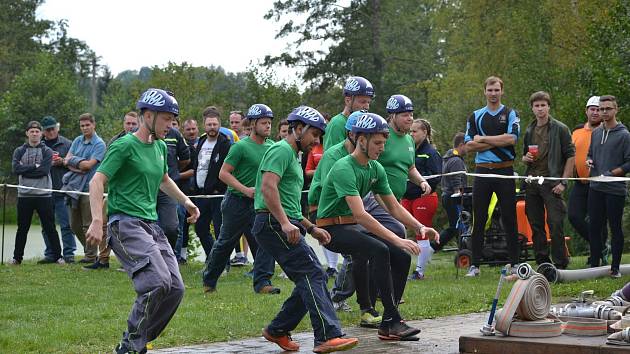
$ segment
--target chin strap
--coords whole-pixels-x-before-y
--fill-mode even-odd
[[[157,114],[156,112],[152,112],[153,120],[152,125],[149,125],[145,120],[143,115],[142,117],[142,121],[146,128],[150,131],[149,142],[160,139],[159,138],[155,131],[155,127],[157,118]]]
[[[301,139],[302,139],[306,132],[311,126],[307,124],[303,127],[302,132],[298,138],[297,134],[295,132],[295,128],[292,129],[293,136],[295,137],[295,142],[297,147],[299,151],[302,151]]]

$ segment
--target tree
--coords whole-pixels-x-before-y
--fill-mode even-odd
[[[24,142],[24,128],[29,120],[38,120],[47,115],[52,115],[60,122],[66,135],[70,138],[78,134],[77,117],[86,108],[87,104],[80,92],[74,74],[66,68],[52,55],[48,53],[40,53],[36,58],[34,66],[25,69],[15,77],[9,89],[0,100],[0,124],[3,128],[0,132],[0,154],[4,157],[11,156],[13,150]],[[10,158],[3,158],[0,164],[0,175],[6,175],[10,173]]]

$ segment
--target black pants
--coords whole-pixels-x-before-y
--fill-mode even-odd
[[[590,244],[589,237],[588,207],[589,191],[590,189],[589,184],[585,184],[577,181],[573,186],[569,196],[568,207],[568,219],[575,230],[586,242]],[[605,244],[608,237],[608,230],[606,224],[606,215],[603,215],[604,219],[602,225],[601,236],[602,244]]]
[[[353,271],[353,275],[357,289],[357,296],[365,296],[369,293],[369,275],[372,274],[384,307],[383,317],[387,319],[392,318],[394,322],[401,319],[397,307],[405,287],[407,275],[411,261],[411,257],[399,248],[386,241],[368,233],[358,225],[335,225],[324,227],[331,235],[331,242],[324,247],[334,252],[351,255],[356,262]],[[368,263],[371,268],[371,272],[356,266],[361,263]],[[359,302],[362,307],[364,303],[368,303],[369,299],[363,299]]]
[[[612,255],[611,270],[618,270],[620,265],[623,248],[624,240],[622,225],[622,219],[625,202],[625,196],[606,193],[590,189],[589,193],[588,202],[589,229],[590,249],[591,255],[601,255],[603,246],[602,239],[596,236],[600,235],[603,226],[605,226],[605,218],[607,217],[609,226],[611,231],[611,251]],[[600,262],[599,257],[590,257],[590,264],[594,267],[599,266]]]
[[[501,219],[506,237],[509,257],[512,264],[517,264],[519,260],[519,252],[517,238],[515,183],[513,179],[487,178],[475,177],[473,185],[473,213],[474,217],[472,238],[473,252],[473,265],[479,267],[482,257],[482,253],[485,231],[485,225],[488,218],[488,209],[493,191],[497,196],[501,215]],[[513,176],[513,168],[490,169],[481,167],[477,167],[475,172],[482,174],[496,174],[509,176]]]
[[[14,259],[18,261],[22,261],[28,233],[31,223],[33,212],[36,211],[39,216],[41,225],[44,232],[47,236],[52,250],[52,259],[56,260],[61,258],[61,248],[59,236],[54,223],[54,208],[52,196],[35,196],[33,197],[18,197],[17,204],[17,211],[18,225],[15,244],[14,255]]]
[[[566,213],[566,206],[561,196],[551,192],[556,183],[544,183],[542,186],[535,182],[527,185],[526,194],[526,207],[525,207],[527,218],[532,229],[532,237],[536,260],[537,264],[548,263],[552,263],[549,254],[549,248],[546,237],[545,220],[549,229],[551,241],[551,255],[554,263],[558,268],[563,269],[568,265],[569,260],[565,252],[564,231],[563,226]]]
[[[449,224],[448,228],[444,229],[440,234],[440,244],[431,241],[431,246],[436,252],[440,250],[452,239],[459,236],[459,231],[457,227],[458,220],[459,220],[461,197],[457,198],[453,198],[449,195],[442,195],[442,205],[447,215]]]

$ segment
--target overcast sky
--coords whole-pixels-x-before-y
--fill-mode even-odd
[[[251,0],[205,1],[183,0],[174,1],[162,0],[143,1],[129,0],[47,0],[37,11],[40,18],[52,20],[67,19],[69,35],[84,41],[102,58],[102,63],[108,65],[114,75],[127,69],[138,70],[143,66],[164,65],[170,61],[180,63],[184,61],[197,66],[220,66],[230,72],[245,71],[250,63],[257,63],[268,54],[276,55],[282,53],[287,41],[273,39],[280,24],[262,18],[272,8],[273,0]],[[278,76],[289,77],[287,70],[281,70]]]

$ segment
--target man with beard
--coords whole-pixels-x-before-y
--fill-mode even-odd
[[[195,231],[203,247],[206,258],[209,254],[214,242],[209,230],[211,221],[214,228],[214,234],[219,236],[222,222],[221,207],[222,196],[227,188],[226,184],[219,179],[219,172],[230,148],[230,143],[227,137],[219,133],[221,125],[220,115],[216,107],[207,107],[203,113],[204,126],[206,134],[199,139],[196,151],[197,158],[194,162],[194,176],[193,182],[198,195],[211,195],[211,198],[195,198],[195,203],[199,209],[201,214],[195,226]]]
[[[219,278],[228,260],[232,250],[242,234],[246,236],[254,257],[253,282],[255,292],[266,294],[280,294],[280,289],[270,285],[275,265],[273,258],[263,250],[259,248],[256,241],[251,234],[251,229],[255,215],[254,209],[255,179],[259,164],[264,154],[274,142],[268,138],[271,133],[271,126],[274,115],[271,109],[263,104],[255,104],[248,109],[247,118],[252,126],[251,136],[244,138],[232,146],[219,172],[219,178],[229,186],[221,204],[222,220],[221,231],[207,259],[206,267],[203,273],[204,292],[214,292]]]

